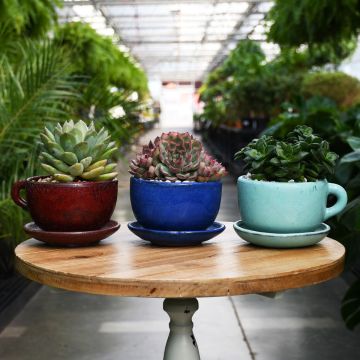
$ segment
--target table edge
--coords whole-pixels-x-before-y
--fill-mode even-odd
[[[175,298],[232,296],[237,295],[283,291],[289,289],[298,288],[316,284],[329,280],[338,276],[343,271],[345,259],[345,249],[341,243],[343,250],[342,256],[330,263],[313,268],[306,271],[285,273],[280,276],[267,276],[262,279],[258,277],[255,279],[238,279],[234,277],[226,279],[212,279],[199,281],[193,280],[144,280],[138,279],[134,280],[128,279],[103,279],[95,282],[91,277],[79,276],[71,274],[57,273],[51,270],[45,270],[24,261],[16,255],[15,263],[15,267],[18,272],[29,279],[45,285],[71,291],[102,295],[130,297]]]

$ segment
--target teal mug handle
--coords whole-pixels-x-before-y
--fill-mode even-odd
[[[348,199],[347,194],[344,188],[337,184],[332,183],[328,183],[328,195],[332,194],[336,196],[337,200],[335,204],[329,208],[326,208],[325,217],[324,221],[325,220],[329,219],[329,218],[334,216],[342,211],[345,207]]]

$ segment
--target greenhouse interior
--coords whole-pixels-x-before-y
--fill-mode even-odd
[[[173,0],[0,0],[0,360],[284,360],[359,360],[360,352],[360,0]]]

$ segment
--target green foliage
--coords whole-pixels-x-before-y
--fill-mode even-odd
[[[56,31],[56,41],[68,50],[72,55],[75,74],[90,78],[96,78],[98,82],[98,87],[104,88],[113,86],[123,90],[128,90],[137,91],[142,96],[147,93],[147,81],[146,76],[139,66],[127,55],[122,52],[113,42],[111,38],[99,35],[90,25],[80,22],[70,22],[59,27]]]
[[[331,221],[331,225],[335,230],[333,235],[345,245],[347,250],[347,263],[349,267],[360,258],[360,246],[359,242],[360,234],[360,146],[360,137],[353,136],[349,136],[347,141],[352,150],[351,152],[346,154],[342,157],[336,173],[337,180],[345,187],[348,193],[350,201],[342,213],[338,217]],[[342,315],[349,329],[353,329],[360,324],[360,279],[350,287],[342,302]]]
[[[314,131],[329,142],[333,150],[339,154],[343,155],[351,150],[347,142],[347,138],[353,135],[360,136],[360,105],[355,106],[345,111],[341,111],[332,100],[322,97],[313,97],[296,105],[294,104],[288,104],[286,110],[270,121],[268,128],[262,133],[265,135],[271,135],[280,138],[284,138],[288,132],[292,131],[297,125],[306,125],[312,127]]]
[[[341,108],[348,108],[360,102],[360,81],[353,77],[342,72],[315,72],[305,75],[302,85],[302,91],[306,97],[319,96],[326,97],[332,100]]]
[[[0,160],[0,257],[0,276],[5,276],[12,271],[13,251],[16,245],[25,238],[22,228],[23,223],[28,219],[28,214],[15,205],[10,198],[10,191],[12,183],[18,179],[30,177],[36,173],[35,163],[38,156],[36,139],[45,124],[55,121],[60,121],[70,115],[72,109],[67,105],[78,98],[77,85],[73,78],[69,76],[70,68],[68,59],[62,49],[50,42],[25,41],[21,42],[17,41],[12,45],[15,51],[26,56],[19,57],[19,62],[12,63],[7,54],[0,54],[0,149],[1,155]]]
[[[230,123],[243,118],[255,116],[270,117],[278,114],[283,103],[290,102],[297,102],[301,100],[300,90],[305,73],[313,66],[324,60],[314,56],[309,50],[283,49],[279,55],[271,61],[267,62],[260,47],[249,40],[239,42],[237,47],[222,65],[210,73],[200,92],[201,98],[205,103],[203,118],[210,120],[214,126],[224,123]]]
[[[243,84],[247,81],[251,81],[252,78],[257,76],[261,71],[265,56],[258,43],[248,40],[244,40],[239,42],[237,46],[229,55],[222,65],[211,73],[200,91],[201,95],[201,99],[205,102],[204,115],[207,119],[211,119],[213,123],[217,125],[227,120],[237,120],[239,116],[239,107],[247,102],[243,94],[247,94],[246,90],[237,86],[239,83]],[[248,109],[242,109],[242,113],[246,113]],[[252,83],[250,86],[257,85]]]
[[[297,126],[294,130],[288,134],[283,141],[277,140],[270,136],[263,136],[259,139],[255,139],[235,154],[235,159],[242,159],[245,163],[245,170],[250,172],[252,179],[260,180],[286,182],[291,181],[299,182],[320,180],[325,179],[333,173],[338,156],[329,150],[329,143],[314,134],[312,128],[305,126]]]
[[[41,166],[45,172],[52,176],[50,177],[59,182],[69,182],[78,180],[89,181],[100,181],[111,180],[115,178],[118,173],[114,171],[117,165],[109,161],[111,156],[117,149],[108,132],[105,128],[101,128],[100,132],[96,130],[93,122],[89,126],[81,120],[75,123],[71,120],[65,121],[62,126],[59,122],[52,131],[45,127],[44,132],[40,134],[42,145],[41,162]]]
[[[355,37],[353,40],[345,41],[345,40],[337,42],[333,44],[326,43],[322,44],[316,44],[309,46],[303,46],[299,48],[295,47],[283,46],[281,48],[281,53],[274,59],[273,63],[276,64],[281,65],[287,69],[291,69],[297,71],[301,70],[304,71],[310,70],[312,67],[317,66],[315,67],[326,65],[338,66],[346,58],[353,54],[357,46],[357,40]]]
[[[99,87],[99,79],[96,77],[88,81],[85,86],[82,82],[81,91],[81,101],[73,105],[74,114],[72,118],[81,119],[85,121],[94,121],[97,128],[105,127],[119,147],[129,144],[136,135],[143,129],[139,121],[139,115],[141,111],[141,102],[137,100],[131,100],[131,90],[113,91],[109,87],[105,88]]]
[[[62,1],[58,0],[0,0],[0,24],[6,23],[11,30],[11,32],[19,36],[23,36],[36,37],[44,35],[50,30],[57,20],[56,7],[61,5]]]
[[[277,0],[267,16],[271,23],[268,35],[270,41],[277,43],[282,46],[288,46],[297,47],[303,44],[321,44],[328,43],[335,44],[345,40],[351,40],[357,36],[360,22],[360,9],[358,0],[335,0],[331,1],[325,0],[304,0],[297,2],[295,7],[293,0]]]
[[[27,54],[18,64],[11,64],[6,55],[0,56],[0,139],[0,153],[2,154],[0,164],[0,179],[14,169],[14,157],[19,160],[27,157],[29,152],[34,148],[34,143],[41,129],[46,122],[59,121],[72,111],[67,102],[76,100],[78,95],[76,91],[77,83],[69,75],[69,63],[62,49],[49,42],[41,43],[32,42],[18,43],[18,51]]]
[[[239,42],[237,46],[230,54],[223,64],[211,73],[201,89],[201,99],[205,102],[204,117],[216,125],[226,122],[234,122],[242,118],[252,116],[268,116],[278,110],[281,103],[296,96],[296,90],[299,86],[301,79],[300,69],[304,66],[299,64],[298,59],[294,59],[297,54],[288,52],[286,57],[279,58],[271,62],[266,63],[264,54],[258,44],[249,40],[244,40]],[[293,59],[294,65],[290,64]]]

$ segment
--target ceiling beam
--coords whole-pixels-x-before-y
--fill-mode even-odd
[[[170,2],[166,3],[162,0],[96,0],[95,2],[101,6],[122,5],[169,5]],[[92,0],[80,0],[78,1],[74,0],[72,1],[64,1],[63,6],[84,5],[92,5]],[[268,0],[219,0],[219,3],[226,3],[230,2],[235,3],[244,3],[244,2],[248,3],[271,2]],[[207,4],[210,2],[207,0],[177,0],[176,3],[179,4]]]
[[[202,45],[198,42],[200,41],[192,40],[186,40],[178,41],[175,37],[174,40],[161,40],[147,41],[149,40],[143,41],[139,40],[139,41],[134,40],[130,40],[130,41],[123,38],[121,39],[123,40],[125,45],[129,45],[127,44],[134,45],[152,45],[157,44],[161,45],[166,44],[172,44],[176,45],[180,44],[191,44]],[[222,40],[214,40],[212,41],[207,41],[206,44],[210,44],[217,43],[215,44],[221,43],[224,41]]]
[[[249,7],[247,11],[243,15],[239,21],[234,28],[233,32],[229,34],[226,40],[222,42],[222,46],[214,57],[205,71],[203,75],[203,77],[208,73],[214,69],[224,58],[227,55],[224,55],[225,51],[224,50],[228,45],[229,43],[238,41],[236,38],[239,32],[239,31],[244,24],[247,18],[255,12],[257,7],[258,3],[252,3]]]
[[[107,14],[108,18],[116,21],[129,20],[134,20],[139,19],[147,21],[147,20],[151,20],[155,22],[155,20],[160,19],[161,21],[166,20],[173,22],[174,18],[177,18],[177,16],[170,13],[166,14],[143,14],[139,15],[131,14],[115,15]],[[180,16],[182,21],[195,21],[201,19],[205,22],[211,14],[200,15],[198,14],[183,14]],[[239,16],[241,16],[247,12],[219,12],[211,15],[219,16],[228,15],[232,15],[235,20]],[[251,14],[264,15],[264,12],[257,11]],[[101,7],[101,4],[97,5]],[[63,18],[67,18],[66,16]]]

